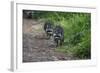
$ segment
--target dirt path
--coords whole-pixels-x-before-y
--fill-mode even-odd
[[[51,39],[47,39],[46,35],[43,29],[43,22],[41,21],[37,21],[30,19],[24,19],[23,22],[23,62],[35,62],[48,61],[52,61],[65,60],[69,60],[72,58],[67,56],[63,53],[55,51],[56,47],[55,48],[55,44],[52,38]]]

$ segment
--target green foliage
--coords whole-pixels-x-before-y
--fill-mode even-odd
[[[70,12],[62,12],[46,11],[33,11],[33,18],[40,19],[44,19],[44,21],[48,21],[48,20],[54,23],[54,25],[59,25],[63,27],[64,31],[64,42],[63,46],[58,47],[56,50],[57,51],[63,52],[67,54],[69,54],[81,59],[87,59],[91,58],[91,15],[90,13],[86,13]]]

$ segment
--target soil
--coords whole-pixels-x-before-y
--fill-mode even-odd
[[[52,37],[49,39],[47,38],[46,34],[43,29],[43,26],[44,22],[40,20],[27,19],[23,19],[23,62],[37,62],[52,61],[65,60],[69,60],[73,59],[69,56],[68,56],[65,54],[64,53],[55,51],[55,49],[57,49],[55,46],[55,44]]]

